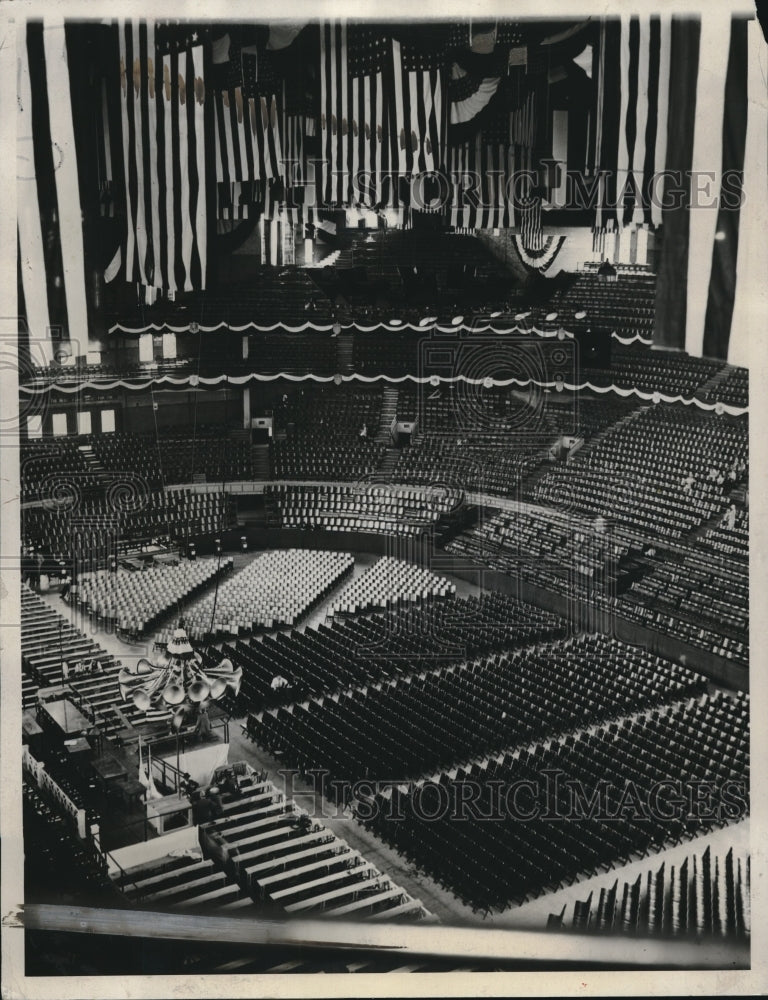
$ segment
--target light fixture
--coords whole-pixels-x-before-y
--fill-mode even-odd
[[[461,315],[457,315],[452,319],[451,324],[454,326],[458,326],[462,324],[465,318]]]
[[[134,665],[122,668],[117,676],[122,700],[131,701],[136,708],[144,712],[166,708],[174,711],[173,726],[178,729],[183,722],[184,706],[199,705],[208,700],[219,701],[229,690],[237,697],[242,679],[242,667],[234,668],[231,660],[223,657],[217,666],[204,669],[202,657],[191,645],[184,627],[178,627],[164,652],[154,664],[146,658],[140,658]]]
[[[338,321],[333,323],[332,332],[333,337],[337,337],[341,331],[341,326]]]
[[[585,319],[587,315],[586,310],[581,309],[574,314],[574,318],[579,321]]]
[[[515,314],[514,319],[517,323],[526,319],[531,315],[531,311],[529,310]]]
[[[399,319],[391,319],[390,321],[390,325],[396,327],[402,325],[402,321]]]
[[[419,327],[424,327],[436,321],[436,317],[428,316],[419,321]]]
[[[490,318],[493,319],[500,317],[502,315],[502,311],[500,310],[496,310],[490,313]]]
[[[545,317],[545,322],[552,322],[556,320],[558,316],[558,312],[549,312]]]

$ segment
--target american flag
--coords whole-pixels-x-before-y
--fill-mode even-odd
[[[442,69],[435,64],[433,56],[413,45],[393,41],[393,50],[395,85],[395,99],[397,119],[401,124],[399,134],[399,166],[402,173],[433,171],[438,170],[444,161],[444,146],[446,130]]]
[[[121,111],[127,223],[123,251],[126,280],[173,295],[176,291],[206,288],[207,232],[205,129],[205,92],[203,47],[193,34],[190,47],[180,47],[171,33],[162,33],[163,45],[157,44],[154,22],[120,21],[118,25],[120,62]]]
[[[321,26],[321,83],[319,129],[323,166],[316,174],[320,201],[342,205],[366,204],[396,207],[399,203],[397,176],[438,169],[443,159],[445,128],[443,100],[442,70],[433,64],[432,56],[398,41],[374,26],[332,21]]]
[[[31,339],[47,363],[54,357],[57,341],[69,339],[70,332],[84,338],[89,327],[83,233],[68,58],[67,32],[63,20],[48,19],[44,22],[21,22],[17,40],[18,65],[17,124],[17,213],[19,260],[24,308]]]
[[[283,169],[280,131],[280,114],[276,95],[283,90],[275,69],[273,56],[269,51],[247,52],[231,47],[229,60],[227,86],[214,94],[216,125],[215,137],[216,151],[217,181],[226,185],[237,182],[263,181],[282,176]]]

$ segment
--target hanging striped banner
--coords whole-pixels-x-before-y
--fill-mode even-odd
[[[595,161],[604,173],[600,180],[596,224],[599,229],[612,219],[621,227],[648,223],[661,225],[661,202],[654,179],[663,169],[666,151],[669,92],[671,19],[670,15],[638,16],[623,14],[620,19],[603,22],[600,33],[600,49],[597,58]]]
[[[216,122],[215,142],[216,148],[216,180],[221,183],[264,181],[282,176],[283,167],[278,110],[276,97],[245,97],[241,86],[233,89],[215,92],[214,99]]]
[[[374,26],[348,25],[342,21],[322,24],[320,39],[320,111],[319,128],[321,160],[316,175],[319,199],[326,204],[398,207],[403,196],[396,179],[415,173],[437,171],[442,164],[446,130],[447,107],[443,98],[442,70],[430,64],[427,57],[389,37],[384,37]]]
[[[438,170],[441,164],[445,134],[445,124],[441,70],[432,66],[415,51],[397,41],[392,41],[395,91],[394,96],[397,121],[400,125],[398,136],[398,167],[401,174]]]
[[[205,122],[205,94],[202,45],[161,53],[156,44],[153,22],[120,21],[118,27],[121,70],[121,111],[127,226],[123,255],[126,279],[173,295],[179,290],[205,289],[207,253]]]
[[[516,147],[497,143],[488,143],[479,131],[473,141],[449,149],[448,169],[451,186],[451,200],[447,215],[449,225],[456,228],[477,229],[509,228],[515,226],[514,179],[516,164]]]
[[[101,217],[115,217],[115,196],[107,92],[107,82],[102,77],[101,84],[101,107],[96,116],[97,140],[96,146],[97,152],[99,193],[99,205]]]
[[[79,179],[75,146],[66,34],[63,20],[55,19],[20,26],[17,48],[18,104],[17,205],[20,269],[31,342],[48,361],[53,357],[57,340],[77,340],[78,345],[88,343],[88,314],[85,290],[86,282]]]
[[[765,84],[766,58],[759,23],[723,10],[709,12],[697,24],[674,18],[671,45],[670,110],[666,167],[678,192],[676,202],[663,210],[664,234],[657,284],[655,341],[658,345],[735,363],[747,363],[747,340],[763,333],[760,309],[765,307],[764,276],[768,271],[768,251],[760,219],[766,216],[766,195],[768,115]],[[742,212],[749,212],[751,225],[743,226]]]

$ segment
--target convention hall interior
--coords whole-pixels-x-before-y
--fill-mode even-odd
[[[765,185],[767,117],[760,22],[722,7],[699,18],[666,13],[531,20],[320,21],[28,20],[17,29],[18,444],[20,493],[22,786],[25,909],[41,916],[26,932],[26,975],[467,971],[524,967],[748,967],[750,934],[749,341],[757,334],[751,291],[768,271],[765,233],[750,224],[749,194]],[[118,914],[121,931],[98,939],[44,919],[55,907]],[[506,951],[451,952],[454,929],[507,931]],[[162,930],[169,914],[199,929],[194,947]],[[318,947],[297,944],[290,934],[305,920],[317,930]],[[536,933],[536,957],[515,950],[519,929]],[[391,933],[407,950],[374,950]]]

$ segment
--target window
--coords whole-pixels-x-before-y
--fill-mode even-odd
[[[101,429],[102,433],[115,433],[115,411],[112,409],[105,409],[100,411],[101,425]]]
[[[147,333],[139,336],[139,361],[142,363],[152,362],[154,355],[154,343],[152,334]]]
[[[177,355],[177,351],[176,334],[174,333],[162,334],[162,355],[163,359],[176,359]]]
[[[27,434],[29,439],[38,438],[42,437],[42,415],[27,416]]]
[[[66,436],[68,432],[67,421],[67,415],[64,411],[63,413],[52,413],[52,430],[53,436]]]
[[[91,434],[92,428],[91,414],[90,411],[79,411],[77,414],[77,422],[78,434],[82,435]]]

